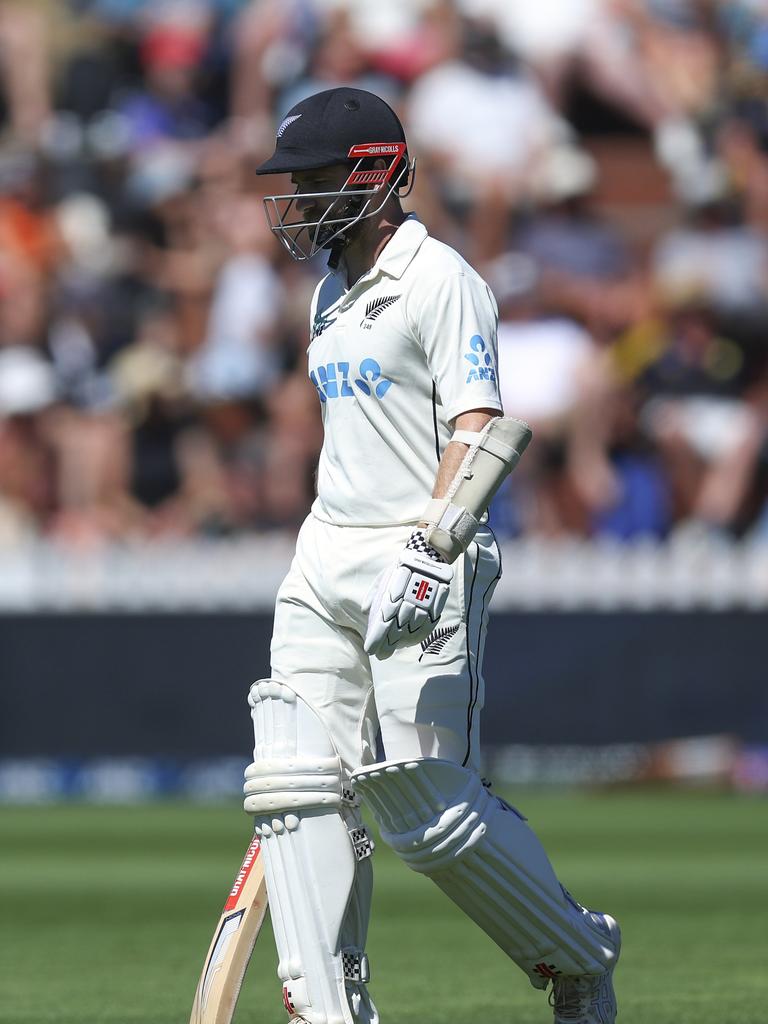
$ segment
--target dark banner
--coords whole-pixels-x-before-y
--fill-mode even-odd
[[[248,754],[252,743],[246,696],[251,680],[267,674],[271,616],[248,614],[0,615],[0,757],[54,757],[145,756],[184,759]],[[592,744],[658,740],[678,736],[731,733],[751,743],[768,740],[768,673],[766,669],[766,619],[763,613],[503,613],[492,617],[485,658],[486,694],[483,735],[485,743]]]

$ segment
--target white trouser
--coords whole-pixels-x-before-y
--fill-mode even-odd
[[[400,650],[384,663],[368,657],[362,648],[367,622],[361,606],[379,573],[391,564],[406,543],[412,527],[340,528],[309,517],[302,528],[293,565],[278,594],[272,648],[272,678],[255,683],[250,694],[255,736],[254,764],[247,771],[246,805],[261,836],[285,1007],[310,1024],[378,1024],[378,1014],[367,992],[368,962],[364,950],[371,896],[370,849],[348,780],[355,768],[374,762],[378,727],[389,757],[442,757],[473,770],[477,768],[479,717],[484,695],[480,670],[490,597],[500,574],[499,552],[490,530],[482,529],[463,560],[457,561],[449,598],[437,629],[421,646]]]
[[[489,602],[500,574],[500,556],[492,531],[482,526],[466,554],[455,563],[449,599],[435,633],[425,645],[398,650],[388,661],[369,659],[362,647],[367,621],[361,607],[378,574],[392,563],[410,536],[411,526],[367,528],[333,526],[310,515],[301,528],[293,564],[278,593],[271,651],[272,678],[288,683],[324,720],[347,773],[375,760],[375,738],[379,726],[386,758],[441,757],[477,770],[479,766],[479,719],[484,697],[481,664],[487,626]]]

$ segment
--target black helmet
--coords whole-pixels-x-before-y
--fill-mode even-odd
[[[333,200],[318,221],[287,220],[297,194],[267,196],[264,201],[270,226],[295,259],[306,259],[342,238],[352,225],[380,211],[392,193],[408,184],[414,167],[409,162],[404,131],[394,111],[380,97],[360,89],[341,87],[315,94],[296,104],[278,127],[275,154],[257,169],[256,174],[290,173],[346,163],[350,164],[350,174],[339,192],[314,194]],[[373,162],[383,158],[388,161],[387,167],[374,167]]]
[[[258,168],[256,174],[266,174],[316,169],[348,161],[353,147],[363,143],[405,144],[405,135],[401,123],[394,112],[384,100],[369,92],[355,88],[341,87],[320,92],[301,101],[290,110],[278,128],[275,154]]]

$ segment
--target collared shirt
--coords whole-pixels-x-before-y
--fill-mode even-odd
[[[312,303],[308,371],[321,401],[325,436],[318,469],[318,492],[312,511],[319,519],[341,525],[376,526],[418,522],[432,493],[440,457],[452,434],[451,421],[464,412],[485,407],[501,411],[497,374],[497,308],[492,293],[480,276],[450,247],[429,236],[425,228],[413,214],[402,223],[382,251],[373,268],[348,289],[341,273],[330,273],[318,285]]]

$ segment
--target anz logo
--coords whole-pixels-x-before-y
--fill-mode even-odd
[[[466,379],[466,383],[483,380],[496,382],[496,374],[491,355],[486,350],[484,339],[478,335],[474,335],[469,341],[470,352],[464,354],[464,358],[471,364],[471,368]]]
[[[374,396],[379,399],[383,399],[393,382],[382,375],[381,367],[377,361],[371,358],[366,358],[360,364],[357,374],[350,376],[350,363],[341,361],[328,363],[310,371],[309,377],[317,390],[321,403],[338,398],[353,397],[360,393],[367,396]]]

